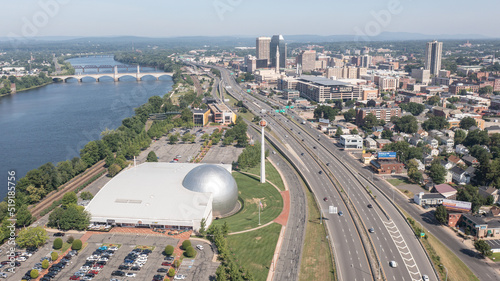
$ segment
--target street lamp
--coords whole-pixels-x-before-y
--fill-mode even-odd
[[[446,267],[442,264],[439,265],[439,266],[444,268],[446,272],[446,274],[445,281],[447,281],[448,271]]]

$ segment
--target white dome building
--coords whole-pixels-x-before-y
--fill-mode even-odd
[[[219,216],[223,216],[233,211],[237,203],[238,195],[238,190],[236,182],[229,171],[221,166],[210,164],[204,164],[193,169],[185,176],[182,184],[186,188],[192,191],[204,193],[211,193],[213,197],[212,208],[213,216],[217,217]]]

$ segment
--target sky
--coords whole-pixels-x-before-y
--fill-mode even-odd
[[[446,34],[479,34],[500,39],[500,28],[498,28],[498,14],[500,10],[500,0],[366,0],[312,0],[308,1],[286,0],[122,0],[17,0],[15,1],[2,1],[1,8],[3,12],[0,18],[0,37],[83,36],[134,36],[157,37],[198,36],[268,36],[274,34],[296,35],[300,34],[323,35],[363,34],[376,35],[382,32],[409,32],[433,35]]]

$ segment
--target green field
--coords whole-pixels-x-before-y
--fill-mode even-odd
[[[404,184],[411,184],[411,182],[410,182],[406,179],[403,180],[399,179],[388,179],[386,180],[394,186],[398,186]]]
[[[259,211],[258,206],[260,199],[264,207],[261,211],[261,225],[265,224],[275,219],[281,213],[283,206],[283,201],[281,195],[271,184],[267,183],[261,184],[258,178],[251,176],[235,172],[233,175],[238,185],[240,202],[243,202],[243,207],[238,213],[232,216],[213,221],[213,225],[221,225],[226,221],[229,227],[229,232],[235,232],[258,227],[258,213]]]
[[[306,228],[306,233],[302,255],[299,278],[300,281],[313,280],[317,280],[332,281],[336,280],[334,275],[333,262],[329,244],[326,238],[327,235],[324,226],[320,224],[319,217],[319,212],[316,204],[309,190],[305,190],[307,198],[308,214],[308,220]]]
[[[496,262],[500,262],[500,253],[494,253],[490,256],[489,257],[490,259]]]
[[[229,248],[234,254],[238,263],[246,268],[250,270],[256,281],[262,281],[266,280],[271,262],[278,239],[281,228],[281,224],[273,223],[272,224],[257,230],[235,235],[229,235],[227,239]]]
[[[285,189],[284,184],[282,180],[280,175],[274,166],[267,160],[266,161],[265,167],[266,175],[266,180],[267,180],[275,184],[280,190],[284,191]],[[257,166],[249,169],[244,170],[243,172],[251,173],[252,174],[259,175],[260,177],[260,165]]]

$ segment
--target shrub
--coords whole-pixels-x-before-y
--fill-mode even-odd
[[[56,238],[53,243],[53,249],[58,250],[62,248],[63,244],[63,242],[61,238]]]
[[[30,273],[31,278],[35,279],[36,278],[37,278],[39,274],[38,270],[34,269],[32,269]]]
[[[196,254],[196,253],[195,249],[191,246],[190,246],[186,249],[185,254],[186,256],[190,258],[194,257]]]
[[[75,240],[73,236],[69,236],[67,240],[68,245],[69,244],[72,244],[74,240]]]
[[[170,268],[167,274],[170,278],[171,277],[175,276],[175,270],[172,268]]]
[[[166,246],[164,251],[167,256],[171,256],[172,255],[174,251],[174,247],[172,245],[168,245]]]
[[[47,260],[43,260],[42,263],[42,267],[43,269],[47,269],[49,266],[49,261]]]
[[[175,268],[179,268],[180,266],[180,260],[175,260],[173,264],[173,265]]]
[[[191,242],[188,240],[184,240],[186,241],[183,241],[182,245],[182,249],[184,250],[188,250],[186,249],[191,246]]]
[[[81,250],[82,248],[82,241],[79,239],[75,239],[72,244],[71,248],[73,249],[71,250]]]
[[[51,255],[51,259],[52,261],[56,261],[57,260],[59,256],[57,252],[52,252]]]

